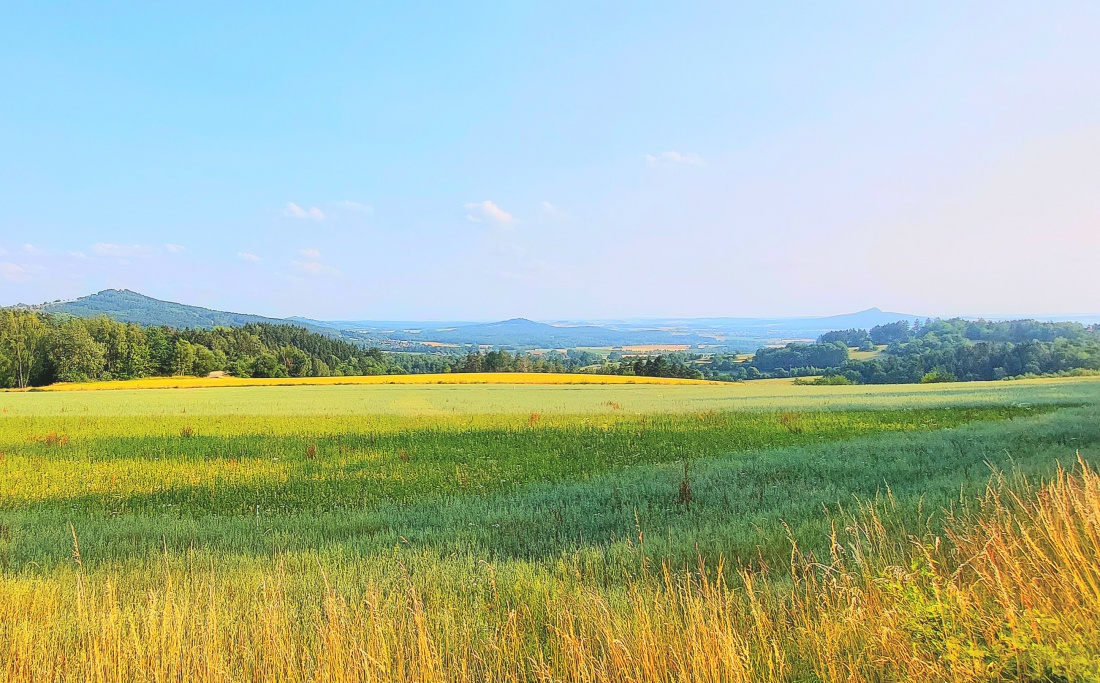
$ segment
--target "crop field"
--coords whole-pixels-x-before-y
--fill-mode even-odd
[[[480,384],[517,385],[619,385],[628,384],[685,385],[714,384],[705,380],[584,374],[542,373],[442,373],[432,374],[274,378],[200,377],[155,377],[132,380],[99,382],[77,384],[59,383],[43,387],[37,387],[32,391],[77,391],[143,389],[165,389],[264,386],[305,386],[420,385],[457,385]]]
[[[1100,676],[1100,483],[1090,466],[1100,460],[1100,380],[1076,379],[937,385],[816,387],[764,381],[741,384],[532,384],[524,375],[519,383],[235,386],[222,380],[199,380],[187,390],[162,388],[0,393],[0,681],[485,681],[1088,681]]]
[[[1078,403],[1090,400],[1100,389],[1100,378],[1047,379],[914,385],[796,386],[789,379],[761,380],[743,383],[697,382],[690,380],[604,376],[502,373],[480,375],[471,374],[349,378],[307,378],[292,386],[234,385],[223,379],[177,378],[50,386],[51,391],[0,392],[0,415],[46,416],[255,415],[393,415],[415,418],[443,415],[526,415],[531,412],[562,414],[599,414],[620,412],[642,414],[743,410],[760,411],[900,408],[942,406],[1060,403]],[[461,377],[495,377],[494,383],[466,385],[417,382],[395,383],[390,378]],[[371,380],[361,385],[345,385],[325,380]],[[521,383],[507,383],[505,379],[518,375],[529,380]],[[561,383],[559,378],[581,378],[577,384]],[[148,390],[183,387],[185,391]],[[640,380],[636,382],[602,382],[602,380]],[[546,377],[550,385],[534,382]],[[599,383],[583,382],[595,378]],[[288,380],[253,380],[279,382]]]

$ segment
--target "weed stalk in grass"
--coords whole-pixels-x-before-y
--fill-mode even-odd
[[[689,472],[689,464],[686,459],[683,464],[683,471],[679,488],[678,502],[684,506],[685,510],[690,511],[690,507],[693,497]]]

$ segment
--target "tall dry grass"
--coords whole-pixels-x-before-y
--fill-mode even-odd
[[[6,681],[572,681],[1094,681],[1100,678],[1100,477],[1083,463],[1044,484],[995,480],[981,499],[962,503],[942,534],[908,528],[886,498],[837,521],[831,558],[813,558],[792,550],[790,571],[752,574],[712,568],[687,575],[648,571],[625,586],[599,585],[565,559],[555,568],[473,562],[476,581],[452,559],[407,569],[395,559],[305,562],[163,558],[117,571],[83,568],[76,538],[72,567],[43,575],[24,574],[0,577],[0,676]]]

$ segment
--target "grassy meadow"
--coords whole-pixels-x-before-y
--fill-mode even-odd
[[[1100,459],[1100,380],[1070,379],[945,385],[819,387],[777,382],[729,384],[391,384],[214,387],[0,393],[0,680],[389,681],[1088,681],[1100,676],[1100,481],[1088,465]]]

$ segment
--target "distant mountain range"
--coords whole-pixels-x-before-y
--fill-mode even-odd
[[[721,348],[752,351],[760,346],[798,339],[812,339],[829,330],[871,327],[900,320],[913,321],[924,317],[873,308],[850,314],[822,317],[780,318],[742,318],[726,317],[537,322],[522,318],[490,323],[464,322],[322,321],[299,317],[282,319],[216,310],[155,299],[132,291],[111,289],[70,301],[57,301],[34,307],[47,312],[89,317],[104,315],[122,321],[145,325],[162,325],[180,328],[236,327],[251,323],[297,325],[322,334],[396,350],[423,350],[442,347],[459,347],[472,344],[521,349],[552,348],[651,346]]]
[[[516,348],[534,348],[557,349],[565,348],[644,345],[695,346],[716,343],[716,339],[699,335],[690,330],[671,331],[658,329],[619,329],[589,324],[556,325],[519,318],[499,322],[443,324],[437,323],[421,323],[414,327],[380,326],[376,323],[358,322],[342,330],[347,334],[356,334],[414,344],[436,344],[454,346],[478,344]]]
[[[908,314],[886,312],[874,308],[856,313],[825,317],[785,318],[719,318],[643,319],[537,322],[522,318],[490,323],[453,322],[447,323],[354,321],[328,322],[304,319],[294,320],[327,327],[374,340],[386,339],[400,342],[457,345],[473,343],[520,348],[552,348],[646,346],[728,347],[743,350],[754,350],[763,344],[781,342],[794,339],[813,339],[825,332],[836,329],[865,328],[901,320],[912,321],[923,318]]]

